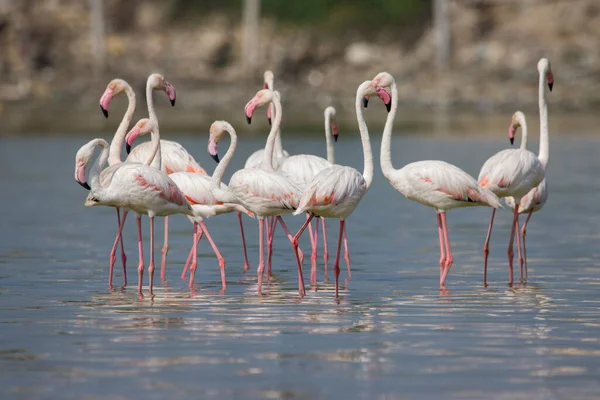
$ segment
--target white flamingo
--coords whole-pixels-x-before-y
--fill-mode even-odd
[[[173,181],[162,171],[150,166],[151,161],[156,157],[161,158],[158,127],[152,120],[142,118],[127,135],[138,136],[140,131],[152,131],[153,150],[145,164],[130,162],[126,162],[103,169],[108,157],[108,143],[102,139],[96,139],[83,146],[76,155],[76,162],[75,179],[81,184],[86,184],[85,169],[93,154],[95,147],[102,146],[102,151],[90,173],[91,190],[85,205],[90,206],[102,205],[125,208],[134,211],[137,216],[139,254],[138,277],[138,294],[142,294],[142,282],[144,266],[141,229],[141,214],[147,214],[150,219],[150,261],[148,266],[149,278],[149,290],[152,295],[154,268],[154,216],[165,216],[178,213],[193,216],[193,210]],[[117,235],[121,234],[125,219],[123,219]]]
[[[453,261],[453,257],[449,240],[446,218],[446,211],[459,207],[482,206],[501,207],[498,197],[490,191],[478,185],[474,178],[459,168],[444,161],[432,160],[413,162],[400,169],[395,169],[392,164],[391,157],[391,147],[392,127],[398,104],[398,96],[397,87],[394,79],[388,72],[381,72],[373,79],[372,84],[378,94],[387,104],[390,95],[382,91],[386,88],[391,88],[391,110],[388,115],[382,137],[380,163],[383,174],[394,188],[407,198],[436,209],[440,250],[440,285],[443,287]]]
[[[545,170],[549,156],[549,141],[546,93],[545,89],[546,81],[551,91],[553,83],[553,76],[550,63],[546,58],[541,58],[537,65],[539,76],[540,139],[540,147],[538,156],[523,147],[518,149],[506,149],[497,153],[488,159],[481,168],[478,180],[479,184],[495,193],[499,197],[514,197],[514,203],[513,218],[507,254],[509,263],[509,285],[513,284],[513,260],[514,254],[513,245],[515,232],[519,230],[518,221],[519,205],[522,197],[539,185],[545,177]],[[484,246],[484,285],[487,285],[487,261],[489,253],[489,245],[495,213],[493,209]],[[512,124],[509,133],[511,144],[514,140],[514,128]],[[516,235],[519,254],[521,254],[520,243],[520,235]]]
[[[338,294],[338,283],[340,271],[339,264],[341,246],[345,230],[345,220],[355,209],[371,185],[373,176],[373,163],[371,146],[367,127],[362,114],[361,102],[365,94],[370,94],[371,82],[366,80],[358,87],[356,97],[356,111],[363,149],[364,161],[364,169],[362,174],[357,170],[348,166],[333,165],[320,171],[308,184],[301,198],[297,209],[293,215],[297,215],[305,212],[310,215],[293,239],[293,243],[299,269],[301,269],[302,260],[298,256],[298,240],[314,216],[325,218],[335,218],[340,220],[340,224],[336,257],[334,264],[335,290],[336,298]]]
[[[225,156],[218,166],[213,175],[211,190],[217,199],[224,202],[240,204],[256,215],[259,220],[259,264],[257,272],[258,276],[258,293],[261,293],[264,267],[264,217],[276,216],[291,242],[292,237],[280,215],[293,212],[297,207],[301,194],[300,190],[287,178],[273,170],[272,159],[273,148],[277,130],[280,124],[282,115],[279,94],[264,88],[256,94],[254,98],[249,101],[245,108],[246,118],[251,118],[253,112],[256,107],[266,105],[272,102],[275,107],[275,116],[264,155],[263,168],[242,169],[234,173],[230,180],[227,190],[221,189],[220,185],[224,171],[234,154],[237,144],[237,137],[232,126],[223,121],[217,121],[214,130],[215,134],[210,136],[208,150],[211,155],[217,156],[217,144],[224,132],[228,132],[231,137],[231,144]],[[305,294],[301,265],[298,267],[299,295]]]

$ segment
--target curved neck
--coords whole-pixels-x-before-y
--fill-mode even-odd
[[[519,117],[519,121],[521,128],[521,133],[522,135],[520,148],[523,149],[527,149],[528,131],[527,124],[525,118],[523,118]]]
[[[363,176],[367,184],[367,190],[370,186],[373,178],[373,164],[372,153],[368,130],[363,116],[362,107],[362,99],[364,95],[363,90],[363,86],[362,84],[357,92],[355,105],[360,134],[363,148],[364,160],[364,167]]]
[[[152,87],[150,76],[147,81],[146,88],[146,96],[148,111],[149,119],[158,124],[158,121],[156,113],[154,108],[153,97],[153,85]]]
[[[548,113],[545,88],[546,80],[545,71],[541,71],[539,77],[539,102],[540,124],[540,145],[538,157],[544,168],[547,167],[549,156],[549,143],[548,120]]]
[[[211,181],[210,190],[211,192],[219,201],[224,202],[236,203],[237,202],[234,196],[227,190],[223,190],[221,186],[223,176],[226,169],[234,154],[237,147],[237,136],[233,127],[228,122],[222,121],[223,125],[230,136],[230,145],[225,155],[219,163],[214,171]]]
[[[332,139],[331,124],[331,111],[328,109],[326,109],[325,114],[325,137],[326,141],[327,161],[331,164],[335,164],[335,156],[333,143]]]
[[[279,96],[275,93],[273,93],[272,104],[274,105],[275,113],[274,119],[267,141],[264,153],[263,160],[263,169],[267,171],[274,171],[272,159],[273,159],[274,148],[275,142],[278,136],[278,133],[282,117],[282,109],[280,100]]]
[[[398,106],[398,97],[397,86],[394,80],[391,86],[392,96],[392,108],[388,114],[383,132],[380,153],[380,164],[383,174],[388,180],[391,179],[391,174],[395,171],[391,159],[391,141],[393,124]]]
[[[97,190],[101,188],[100,181],[100,173],[103,169],[108,159],[109,155],[109,146],[107,142],[103,139],[95,139],[94,146],[101,146],[102,150],[100,154],[97,158],[90,172],[90,181],[92,189]]]
[[[128,98],[128,106],[124,116],[111,142],[108,159],[109,165],[114,165],[122,162],[121,156],[123,144],[129,126],[131,122],[136,103],[135,93],[129,84],[125,84],[125,92]]]
[[[155,129],[152,130],[151,135],[151,150],[150,155],[148,159],[145,164],[153,167],[160,170],[162,165],[162,157],[160,143],[160,135],[158,125],[155,125]]]

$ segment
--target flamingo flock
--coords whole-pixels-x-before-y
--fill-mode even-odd
[[[477,179],[458,167],[441,160],[414,161],[397,170],[392,164],[391,143],[399,96],[395,79],[390,73],[382,72],[358,85],[355,101],[356,116],[363,150],[363,171],[335,163],[334,146],[340,132],[335,122],[336,110],[330,106],[324,110],[326,158],[311,154],[290,155],[282,146],[281,125],[284,116],[281,94],[274,89],[273,71],[264,72],[264,86],[246,104],[244,111],[248,124],[258,108],[265,106],[270,127],[265,146],[248,157],[243,168],[234,172],[228,184],[222,182],[223,176],[237,149],[238,137],[233,126],[227,121],[217,120],[210,126],[207,151],[217,165],[212,177],[181,144],[160,138],[158,118],[154,109],[153,91],[163,91],[174,107],[176,100],[175,88],[160,74],[154,73],[148,77],[146,88],[148,116],[131,125],[136,99],[132,87],[122,79],[111,80],[100,99],[100,108],[107,119],[111,99],[124,92],[128,98],[128,107],[110,143],[101,138],[94,139],[82,146],[76,154],[75,180],[89,192],[84,205],[115,207],[117,216],[117,233],[109,255],[109,285],[112,289],[114,267],[120,246],[123,271],[123,286],[127,285],[127,258],[123,241],[123,231],[129,211],[136,213],[138,240],[138,293],[141,297],[145,268],[142,235],[142,215],[148,215],[150,234],[150,255],[148,264],[149,292],[153,294],[155,264],[154,249],[154,217],[165,216],[165,232],[161,263],[161,280],[165,280],[168,249],[168,216],[184,214],[193,225],[191,249],[181,276],[194,291],[197,266],[197,246],[202,237],[206,237],[217,258],[221,277],[221,293],[226,289],[225,259],[211,235],[205,222],[206,218],[235,212],[239,221],[245,272],[249,268],[242,214],[258,219],[259,241],[259,259],[257,269],[257,291],[261,295],[266,265],[268,279],[271,275],[271,258],[276,227],[280,225],[293,252],[298,274],[298,294],[306,295],[303,270],[304,254],[299,246],[299,239],[308,228],[312,250],[310,282],[315,285],[320,222],[322,227],[324,264],[329,263],[325,220],[329,218],[340,220],[334,261],[335,297],[339,295],[340,260],[342,244],[349,277],[350,267],[346,221],[357,208],[373,182],[374,164],[370,138],[363,112],[371,98],[380,98],[388,112],[381,141],[380,168],[390,185],[406,198],[432,208],[436,213],[440,251],[440,287],[444,288],[453,260],[445,212],[458,207],[486,206],[493,208],[484,244],[483,258],[484,270],[483,283],[487,286],[487,266],[493,222],[502,198],[512,211],[512,221],[507,253],[508,258],[509,286],[513,284],[513,243],[516,234],[521,283],[527,281],[526,228],[533,214],[543,207],[548,197],[546,174],[549,156],[548,112],[545,86],[551,91],[554,79],[549,61],[544,57],[538,61],[539,85],[540,147],[537,155],[527,149],[528,130],[524,114],[518,111],[513,114],[508,134],[511,146],[520,128],[521,148],[500,150],[484,163]],[[293,234],[282,216],[305,215],[301,228]],[[230,145],[221,160],[217,146],[224,135],[229,135]],[[97,148],[101,149],[88,174],[85,174]],[[148,134],[152,140],[134,145],[138,138]],[[528,214],[520,231],[519,214]],[[121,157],[124,142],[128,156],[124,162]]]

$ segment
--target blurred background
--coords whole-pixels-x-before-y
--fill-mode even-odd
[[[511,113],[519,107],[534,117],[537,112],[537,60],[544,55],[551,60],[555,76],[555,89],[550,98],[551,115],[562,116],[558,123],[578,131],[592,130],[598,121],[591,111],[600,105],[600,2],[594,0],[313,0],[293,1],[257,0],[0,0],[0,112],[3,134],[103,131],[116,124],[103,118],[96,103],[111,78],[118,77],[128,80],[138,91],[137,117],[142,117],[145,79],[152,72],[161,72],[178,90],[177,106],[167,111],[168,101],[158,98],[161,127],[189,133],[204,129],[215,119],[225,118],[236,124],[243,124],[242,107],[262,85],[263,70],[273,69],[284,104],[284,126],[286,130],[307,131],[321,130],[323,108],[330,104],[337,106],[340,125],[356,130],[353,98],[358,84],[385,69],[394,75],[399,85],[400,107],[397,125],[418,124],[424,130],[479,131],[486,127],[505,128]]]

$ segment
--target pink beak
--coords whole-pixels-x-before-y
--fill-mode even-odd
[[[208,146],[208,152],[214,160],[218,163],[219,163],[218,148],[217,143],[215,140],[213,135],[211,134],[209,139]]]
[[[163,84],[165,93],[167,94],[170,100],[172,106],[174,106],[176,101],[176,93],[175,89],[170,83],[165,80]]]
[[[109,104],[113,96],[113,90],[109,88],[107,88],[103,94],[100,99],[100,107],[105,117],[108,118],[108,110]]]
[[[514,142],[516,131],[515,126],[511,124],[509,128],[508,136],[510,141],[511,145],[515,143]]]
[[[83,187],[88,190],[90,190],[91,189],[87,182],[86,183],[85,170],[85,164],[82,162],[77,162],[76,168],[75,171],[75,180]]]
[[[379,86],[376,89],[377,94],[379,98],[383,101],[386,107],[388,112],[390,111],[391,107],[391,96],[389,92],[385,89]]]
[[[126,150],[127,154],[129,154],[131,150],[132,145],[140,134],[141,133],[141,129],[139,126],[135,125],[126,136],[125,140],[126,144]]]
[[[245,114],[248,124],[251,124],[251,121],[253,113],[256,108],[257,107],[255,98],[252,98],[246,105],[244,109]]]
[[[337,125],[336,122],[331,122],[332,135],[333,135],[335,143],[338,139],[339,130]]]
[[[551,90],[552,92],[553,84],[553,74],[552,72],[548,72],[546,76],[550,92]]]
[[[269,124],[270,126],[272,122],[272,115],[271,111],[272,105],[269,105],[268,109],[267,107],[267,116]]]

